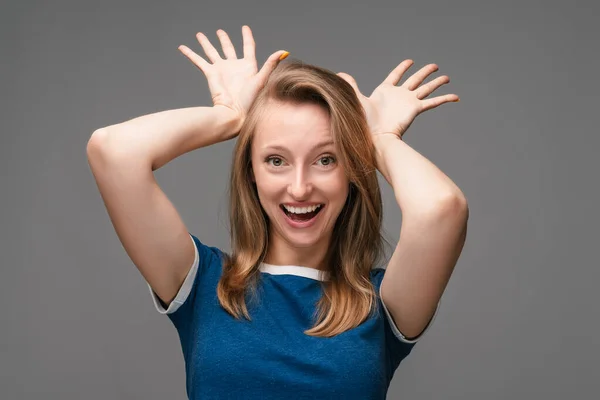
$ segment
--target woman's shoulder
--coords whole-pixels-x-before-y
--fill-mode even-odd
[[[376,267],[371,269],[370,274],[370,279],[373,284],[377,287],[380,285],[382,280],[385,273],[385,269],[381,267]]]
[[[216,246],[209,245],[200,240],[195,234],[189,233],[198,251],[200,257],[205,256],[216,256],[222,259],[227,256],[226,252],[220,248]]]

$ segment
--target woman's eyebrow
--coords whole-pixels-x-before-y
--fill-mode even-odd
[[[284,151],[288,151],[290,150],[286,147],[281,145],[268,145],[264,147],[263,146],[263,150],[275,150]],[[310,151],[320,148],[330,145],[331,145],[335,144],[330,140],[326,140],[328,141],[323,141],[318,143],[310,149],[312,150]]]

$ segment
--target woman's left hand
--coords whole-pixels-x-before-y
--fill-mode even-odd
[[[413,65],[413,61],[409,59],[401,62],[373,92],[370,97],[364,96],[359,90],[356,82],[352,76],[342,72],[337,74],[348,82],[354,89],[365,110],[368,124],[373,136],[392,133],[401,138],[417,116],[421,113],[445,103],[459,101],[459,97],[453,93],[428,99],[424,99],[442,85],[449,82],[449,77],[444,75],[420,86],[429,75],[438,70],[438,66],[434,64],[427,65],[408,78],[400,87],[396,86],[406,71]]]

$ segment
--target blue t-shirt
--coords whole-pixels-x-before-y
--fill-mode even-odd
[[[398,330],[385,306],[378,297],[379,312],[357,327],[331,338],[309,336],[303,333],[313,325],[312,317],[322,292],[319,280],[327,279],[326,272],[302,266],[277,266],[261,264],[260,301],[247,303],[252,321],[235,319],[221,307],[216,294],[216,287],[221,275],[223,255],[219,248],[206,246],[191,234],[196,250],[195,260],[175,299],[166,308],[149,286],[156,309],[169,317],[178,332],[185,362],[187,395],[191,399],[330,399],[334,398],[355,399],[384,399],[395,370],[430,326],[435,316],[418,338],[408,340]],[[378,293],[386,269],[376,268],[371,271],[370,277]]]

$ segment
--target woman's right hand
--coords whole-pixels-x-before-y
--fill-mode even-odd
[[[258,70],[255,52],[255,42],[250,28],[245,24],[242,28],[244,58],[238,59],[233,45],[227,33],[219,28],[217,32],[226,59],[222,59],[219,53],[204,34],[200,32],[195,35],[212,64],[184,45],[179,46],[179,50],[203,72],[207,79],[214,106],[225,107],[233,112],[233,116],[238,123],[235,132],[236,137],[251,105],[260,89],[264,86],[269,76],[280,60],[284,59],[290,53],[282,50],[273,53],[266,61],[260,71]]]

